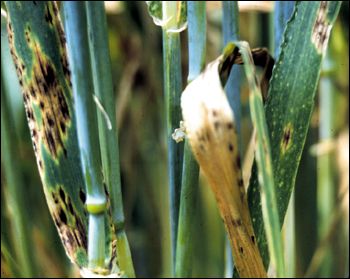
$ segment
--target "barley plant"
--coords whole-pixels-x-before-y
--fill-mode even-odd
[[[349,277],[349,57],[349,3],[336,1],[148,1],[144,2],[44,1],[3,1],[1,9],[1,277],[77,277],[96,278],[139,277],[251,277]]]

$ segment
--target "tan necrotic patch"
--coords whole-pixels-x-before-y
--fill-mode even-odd
[[[314,44],[318,53],[324,53],[325,51],[326,46],[327,46],[331,28],[327,21],[328,2],[326,1],[321,1],[320,3],[320,7],[317,13],[317,15],[314,26],[313,27],[311,38],[312,43]]]

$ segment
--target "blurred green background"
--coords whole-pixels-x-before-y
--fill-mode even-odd
[[[137,277],[161,277],[170,275],[170,236],[164,100],[163,95],[162,40],[161,28],[155,26],[147,11],[145,2],[118,2],[106,2],[106,10],[108,17],[110,47],[116,98],[116,106],[119,135],[121,172],[124,207],[126,218],[126,230],[131,248]],[[349,273],[349,120],[349,21],[349,2],[344,2],[332,33],[320,80],[316,103],[298,174],[291,207],[285,221],[284,230],[286,261],[290,276],[335,276],[346,277]],[[39,177],[24,111],[20,88],[9,52],[4,17],[1,22],[1,60],[2,86],[8,94],[7,98],[11,101],[11,113],[13,117],[13,127],[19,140],[16,160],[19,166],[18,175],[26,183],[23,198],[24,213],[30,224],[29,234],[33,242],[33,260],[39,277],[63,277],[80,275],[68,261],[48,211]],[[211,192],[201,176],[195,228],[194,247],[195,251],[193,277],[220,277],[225,275],[225,245],[224,228]],[[273,41],[272,16],[274,3],[267,1],[241,3],[240,8],[240,38],[248,41],[252,47],[271,47]],[[12,199],[6,179],[3,174],[3,165],[7,163],[2,156],[1,166],[1,277],[11,276],[13,269],[21,269],[15,262],[21,250],[14,238]],[[222,16],[221,1],[207,2],[207,63],[219,55],[223,46],[221,24]],[[248,89],[244,82],[241,90],[242,112],[243,150],[248,143],[252,127],[249,116]],[[188,69],[187,30],[181,33],[183,88],[186,84]],[[331,125],[331,135],[324,141],[324,125]],[[327,105],[320,96],[327,96]]]

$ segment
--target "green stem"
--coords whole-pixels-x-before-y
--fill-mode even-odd
[[[163,56],[164,78],[164,87],[166,108],[167,128],[168,154],[169,187],[170,197],[171,244],[172,249],[173,271],[175,266],[176,244],[178,221],[181,184],[183,153],[183,143],[176,143],[172,138],[172,134],[177,127],[178,129],[181,118],[180,97],[182,90],[181,61],[181,52],[180,37],[179,33],[169,32],[164,28],[163,31]],[[162,6],[163,10],[163,18],[171,18],[167,24],[166,28],[176,28],[176,14],[177,3],[174,1],[164,1]]]
[[[106,209],[106,199],[103,186],[100,159],[99,141],[98,136],[96,113],[96,106],[93,102],[93,87],[90,58],[86,20],[86,12],[84,6],[84,2],[65,2],[63,3],[68,52],[68,56],[72,70],[72,80],[75,105],[75,110],[77,117],[77,123],[78,139],[81,156],[81,159],[87,194],[87,201],[86,199],[87,210],[90,215],[89,220],[88,247],[88,260],[90,269],[100,268],[104,269],[105,251],[105,236],[104,213]]]
[[[198,187],[199,167],[189,145],[186,139],[184,150],[184,156],[182,178],[179,219],[177,240],[176,259],[175,273],[176,277],[180,277],[184,278],[191,277],[192,273],[193,259],[193,228],[195,221],[195,217],[198,192]],[[188,84],[199,75],[205,64],[206,44],[206,2],[188,1],[187,5],[188,13],[188,29],[189,51],[189,67]]]
[[[116,232],[117,248],[117,256],[120,269],[125,272],[128,277],[135,277],[135,273],[128,241],[126,235],[124,228],[125,219],[124,215],[121,188],[118,140],[118,135],[115,114],[115,104],[111,68],[111,63],[109,53],[107,21],[103,2],[95,1],[88,1],[86,4],[90,52],[94,85],[94,93],[102,107],[100,109],[97,114],[99,132],[100,148],[104,178],[107,188],[109,189],[112,212],[112,221]]]
[[[225,91],[227,95],[229,103],[233,111],[234,115],[234,119],[236,127],[239,152],[242,159],[243,155],[243,150],[241,134],[241,108],[240,87],[241,73],[239,65],[233,65],[227,81],[225,87]],[[235,41],[239,40],[239,16],[238,1],[222,1],[222,6],[223,16],[222,23],[223,37],[223,41],[224,45],[231,41]],[[233,260],[231,247],[226,233],[225,235],[226,239],[225,244],[226,255],[225,260],[225,277],[228,278],[232,277],[233,273]]]
[[[234,114],[234,119],[236,127],[238,139],[238,144],[241,158],[243,155],[241,133],[241,106],[240,89],[240,85],[241,75],[240,66],[236,65],[233,65],[227,81],[225,87],[225,91],[228,97],[228,100]],[[224,45],[231,41],[239,41],[239,16],[238,1],[222,1],[223,9],[223,19],[222,23],[223,37],[223,41]]]
[[[334,154],[331,152],[327,152],[321,155],[317,158],[317,197],[318,219],[318,240],[322,239],[330,225],[331,221],[330,218],[334,210],[336,191],[336,186],[334,182],[334,171],[332,166],[334,159]],[[335,98],[334,87],[329,76],[321,77],[319,91],[320,95],[319,99],[320,107],[319,139],[321,143],[332,140],[334,137],[334,126],[335,113],[334,108]],[[318,275],[322,277],[328,277],[332,276],[332,269],[334,259],[332,254],[332,246],[327,247],[327,256],[323,263]],[[331,60],[328,53],[327,54],[323,66],[324,71],[330,70],[331,66]]]

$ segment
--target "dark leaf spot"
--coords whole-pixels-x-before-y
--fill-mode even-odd
[[[243,247],[240,247],[240,253],[243,254]]]
[[[32,129],[32,137],[35,138],[37,137],[37,133],[36,129]],[[34,142],[34,144],[35,144],[35,143]]]
[[[58,91],[58,99],[60,108],[60,112],[61,111],[64,118],[65,120],[66,118],[66,120],[70,118],[68,106],[66,102],[65,98],[62,91]]]
[[[59,194],[61,199],[65,204],[65,195],[64,191],[60,186],[59,190]]]
[[[86,200],[86,196],[85,192],[81,189],[79,191],[79,197],[81,201],[85,204]]]
[[[253,236],[251,236],[251,241],[252,239],[253,244],[255,244],[255,237]]]
[[[55,203],[57,204],[59,202],[55,193],[53,191],[52,193],[52,197]]]
[[[66,132],[66,128],[65,123],[61,121],[60,124],[61,130],[64,134]]]
[[[27,115],[28,119],[33,120],[34,120],[34,116],[32,111],[28,109],[27,111]]]
[[[53,19],[48,6],[47,5],[45,12],[45,20],[50,24],[54,23],[53,22]]]
[[[230,143],[229,142],[228,148],[230,152],[233,152],[233,145]]]
[[[67,156],[67,151],[65,147],[63,147],[63,153],[66,158]]]
[[[108,191],[106,183],[103,183],[104,189],[105,194],[108,199],[109,197],[109,191]]]
[[[30,92],[32,97],[35,98],[36,96],[35,89],[34,88],[30,88]]]
[[[289,145],[288,144],[290,140],[291,134],[290,135],[290,130],[288,129],[284,132],[283,137],[283,142],[285,145]]]
[[[59,213],[59,217],[62,223],[67,224],[67,217],[64,211],[63,210],[62,208]]]
[[[241,160],[239,155],[238,154],[236,161],[236,162],[238,169],[241,169]]]
[[[53,67],[49,64],[47,64],[46,71],[47,72],[43,72],[44,76],[44,78],[49,88],[50,87],[54,87],[56,82],[56,78],[55,73]]]
[[[54,121],[51,117],[47,116],[47,121],[49,126],[52,127],[53,127],[55,123],[54,122]]]
[[[231,122],[227,124],[227,128],[230,130],[231,129],[233,129],[233,122],[232,124]]]
[[[68,199],[68,205],[67,203],[68,207],[68,208],[71,214],[74,215],[75,213],[73,208],[72,203],[70,199]]]

